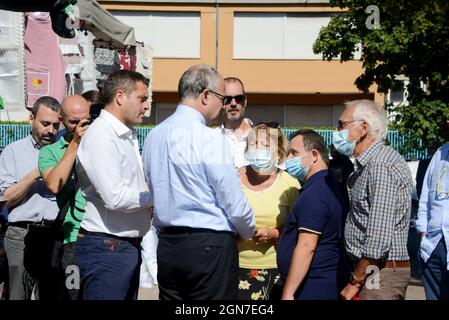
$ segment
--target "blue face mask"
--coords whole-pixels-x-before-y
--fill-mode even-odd
[[[272,168],[272,156],[270,151],[268,150],[251,150],[246,152],[246,158],[249,162],[251,167],[255,170],[259,172],[262,171],[267,171],[271,166]]]
[[[351,157],[352,156],[356,145],[356,141],[350,141],[348,138],[349,132],[348,128],[340,131],[334,131],[333,134],[332,141],[333,139],[333,144],[338,153]]]
[[[302,182],[303,182],[309,170],[309,166],[307,166],[307,167],[303,165],[301,160],[304,156],[308,154],[309,153],[307,153],[302,156],[289,159],[288,158],[285,162],[287,172],[293,177]]]

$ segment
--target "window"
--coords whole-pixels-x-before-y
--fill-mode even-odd
[[[134,28],[137,41],[141,41],[152,46],[153,50],[153,56],[157,58],[200,58],[200,12],[155,12],[133,11],[111,11],[111,14],[121,21]]]
[[[321,29],[329,23],[331,15],[327,13],[235,13],[234,18],[234,47],[233,57],[236,59],[307,59],[322,60],[321,55],[317,55],[313,53],[313,45],[318,36]],[[355,59],[360,59],[360,50],[355,55]]]

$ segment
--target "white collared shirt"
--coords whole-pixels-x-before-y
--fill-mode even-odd
[[[146,183],[141,159],[138,146],[137,133],[134,129],[128,127],[106,110],[102,110],[100,115],[87,130],[81,141],[77,154],[77,163],[76,167],[81,188],[87,202],[85,215],[81,225],[86,231],[107,233],[123,237],[142,237],[150,228],[150,208],[153,198]]]
[[[226,140],[233,156],[235,167],[238,169],[245,166],[249,165],[249,163],[245,156],[246,149],[247,145],[247,140],[246,138],[249,132],[249,128],[239,139],[234,135],[234,130],[230,129],[226,129],[223,123],[218,129],[222,131],[226,138]],[[248,118],[244,118],[243,121],[247,122],[251,126],[253,125],[252,121]]]

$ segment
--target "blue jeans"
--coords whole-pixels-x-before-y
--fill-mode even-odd
[[[139,286],[139,279],[141,260],[140,245],[136,246],[127,241],[111,237],[96,236],[90,235],[80,235],[75,244],[75,261],[80,270],[82,295],[83,300],[136,300]]]
[[[423,280],[426,296],[428,300],[449,300],[449,272],[447,269],[447,249],[445,243],[444,236],[442,238],[432,253],[429,259],[425,263],[421,258],[421,265]]]

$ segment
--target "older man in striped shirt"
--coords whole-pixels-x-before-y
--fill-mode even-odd
[[[410,266],[407,248],[407,241],[411,208],[412,177],[409,168],[401,155],[383,142],[387,132],[387,119],[382,107],[369,100],[349,101],[339,120],[338,128],[333,137],[333,144],[340,153],[355,157],[354,170],[348,180],[348,187],[350,199],[350,208],[345,227],[345,243],[347,252],[354,265],[349,284],[341,291],[342,298],[350,300],[358,294],[361,299],[374,300],[389,300],[404,299],[410,276]]]

